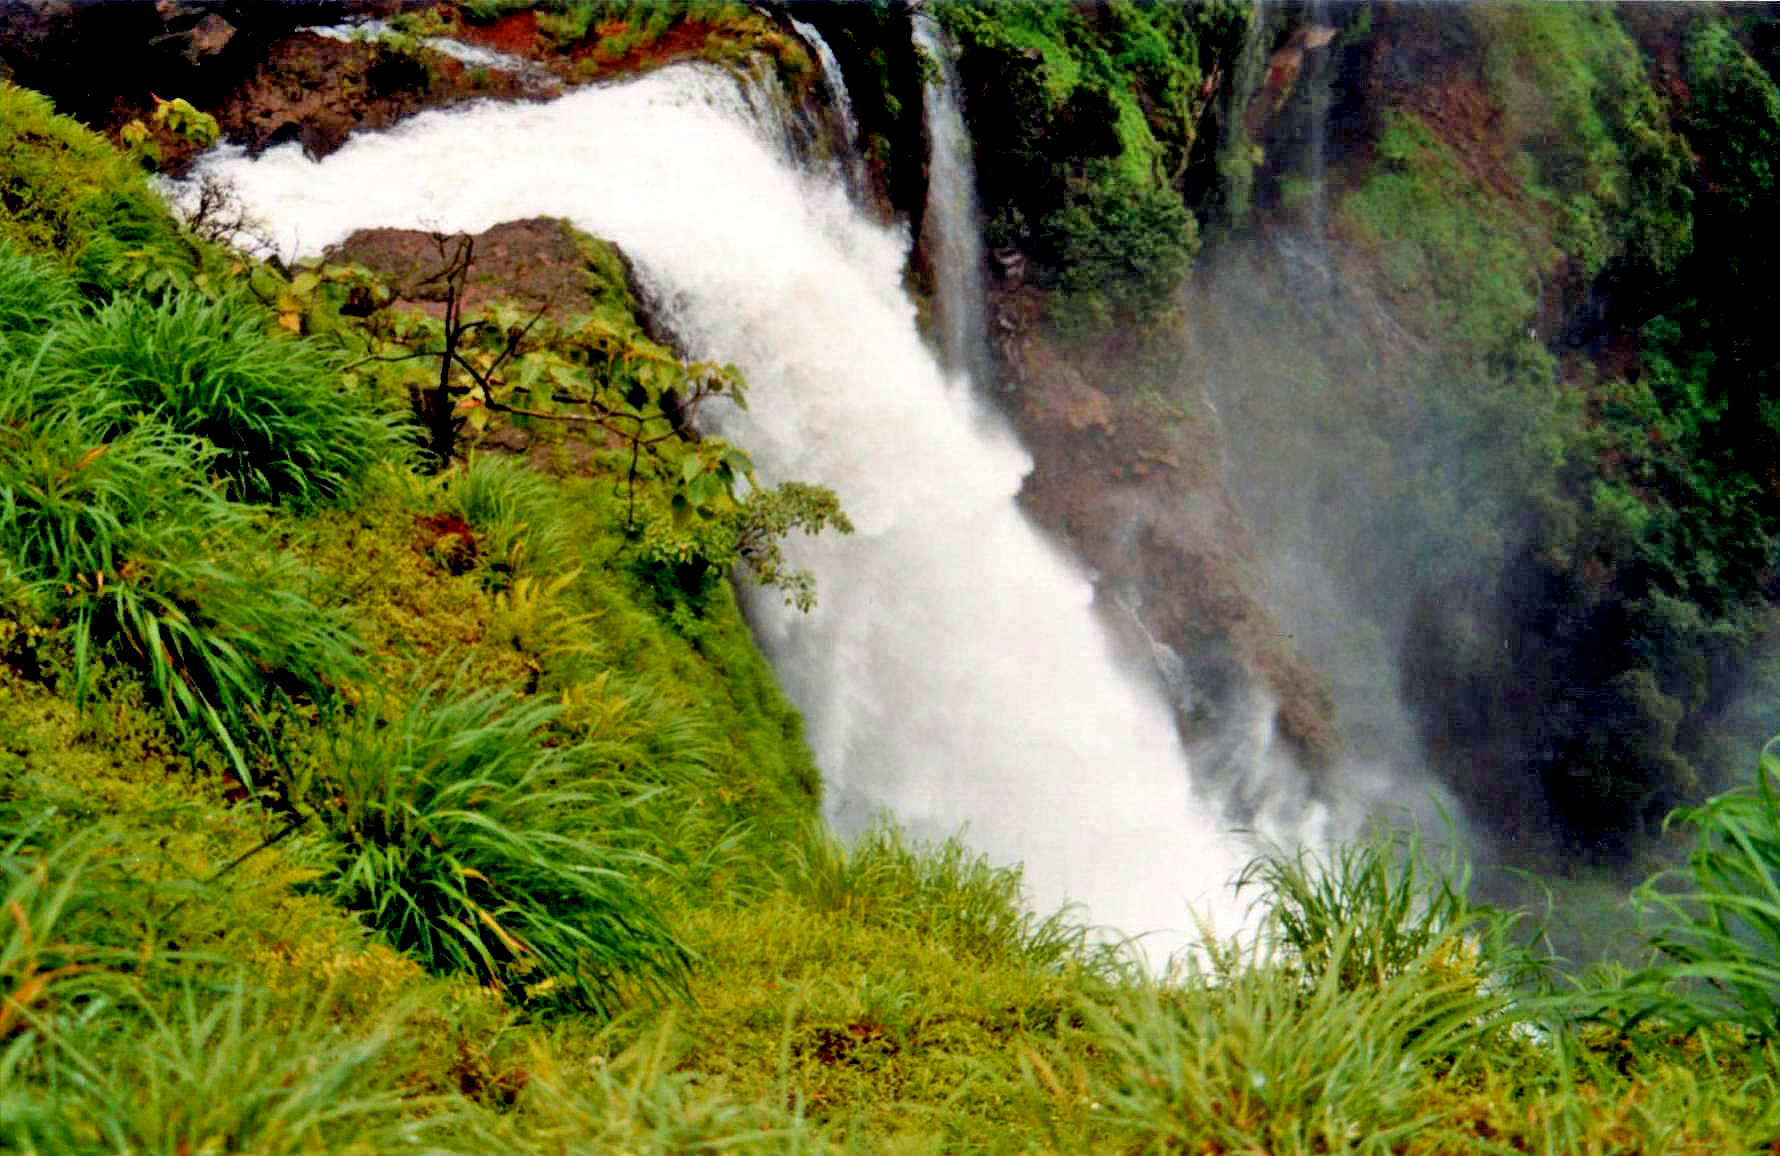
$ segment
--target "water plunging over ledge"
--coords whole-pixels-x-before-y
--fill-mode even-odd
[[[513,218],[553,214],[620,245],[638,267],[664,320],[694,357],[737,363],[751,382],[751,411],[704,415],[753,454],[766,482],[797,478],[833,487],[858,528],[855,535],[788,542],[789,560],[815,572],[819,605],[807,616],[785,608],[770,591],[751,608],[760,640],[807,719],[810,740],[826,781],[829,818],[854,833],[886,811],[921,838],[957,833],[999,862],[1023,862],[1035,907],[1081,902],[1091,920],[1131,933],[1158,932],[1147,946],[1152,960],[1187,941],[1190,901],[1227,931],[1242,921],[1226,882],[1252,851],[1193,796],[1188,763],[1160,694],[1116,665],[1092,607],[1092,586],[1023,516],[1014,499],[1030,460],[1015,440],[978,418],[970,391],[953,388],[919,335],[914,308],[900,287],[907,239],[868,221],[835,183],[806,176],[777,151],[726,72],[683,64],[623,85],[582,90],[545,105],[481,105],[421,115],[385,134],[358,136],[319,164],[289,145],[252,160],[218,152],[202,166],[229,177],[282,244],[310,255],[370,225],[479,231]]]

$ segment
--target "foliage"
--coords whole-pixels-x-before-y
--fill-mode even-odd
[[[1478,919],[1464,898],[1465,880],[1455,857],[1439,867],[1425,861],[1419,838],[1392,839],[1385,834],[1320,855],[1307,849],[1252,860],[1237,880],[1237,888],[1259,887],[1258,905],[1275,928],[1291,962],[1317,981],[1334,967],[1338,984],[1344,991],[1377,988],[1423,962],[1437,944],[1469,933]]]
[[[109,412],[35,408],[13,371],[0,410],[0,555],[39,591],[73,638],[73,679],[80,698],[93,693],[101,655],[137,666],[163,710],[189,735],[203,734],[225,752],[239,777],[251,779],[245,739],[255,746],[275,745],[275,706],[292,697],[321,698],[360,670],[350,635],[338,617],[320,612],[300,591],[303,572],[265,553],[246,510],[224,500],[205,480],[215,453],[202,443],[150,422],[108,442],[103,434]]]
[[[0,646],[0,876],[8,918],[0,945],[0,1146],[23,1151],[1069,1151],[1751,1151],[1779,1137],[1770,955],[1772,893],[1772,783],[1693,813],[1703,841],[1691,894],[1670,889],[1672,978],[1725,984],[1658,1008],[1647,1021],[1706,1022],[1675,1040],[1551,1021],[1520,989],[1500,921],[1465,903],[1463,877],[1385,845],[1258,863],[1248,874],[1278,911],[1279,947],[1209,944],[1165,985],[1123,969],[1067,916],[1038,917],[1022,906],[1018,871],[985,862],[960,841],[922,848],[887,828],[844,847],[814,817],[820,788],[798,727],[722,582],[706,581],[696,615],[662,599],[648,536],[695,530],[699,557],[738,557],[817,517],[839,524],[831,494],[791,488],[739,496],[747,462],[720,442],[665,435],[652,453],[600,442],[565,480],[480,454],[433,482],[375,460],[325,501],[244,507],[218,491],[226,447],[53,373],[35,335],[78,309],[53,273],[0,252],[4,392],[0,392],[0,631],[90,617],[86,638],[29,642],[38,670]],[[1551,449],[1553,367],[1520,345],[1488,348],[1448,380],[1459,400],[1418,431],[1488,450],[1444,477],[1462,495],[1494,475],[1532,486],[1578,461]],[[1106,96],[1104,128],[1137,140],[1130,113],[1169,124],[1198,90],[1166,21],[1193,23],[1200,11],[1111,5],[1090,25],[1073,8],[998,17],[1037,50],[1058,92],[1102,88],[1084,34],[1144,78],[1143,100]],[[1602,392],[1592,449],[1657,428],[1702,460],[1725,443],[1705,430],[1748,420],[1723,368],[1737,348],[1652,361],[1644,391]],[[1647,552],[1653,650],[1693,636],[1685,611],[1724,568],[1662,566],[1666,516],[1648,496],[1692,483],[1655,441],[1599,494],[1597,538]],[[263,724],[280,743],[278,815],[243,805],[145,709],[141,688],[97,673],[99,653],[139,665],[178,720],[181,685],[243,751]],[[1122,230],[1106,185],[1169,166],[1181,141],[1150,125],[1157,148],[1127,147],[1072,191],[1071,239]],[[622,340],[562,357],[578,413],[619,405],[647,346],[612,313]],[[453,408],[477,389],[514,407],[513,327],[497,313],[469,335]],[[324,333],[362,281],[257,276],[278,312]],[[459,575],[430,551],[426,520],[445,511],[484,545],[484,564]],[[84,716],[44,684],[87,653]],[[647,384],[631,424],[670,434],[664,395]],[[1671,547],[1728,556],[1736,531],[1699,530]],[[1696,501],[1737,503],[1700,460]],[[359,694],[372,681],[421,688],[396,703]],[[1667,683],[1631,678],[1627,700],[1668,697]],[[354,371],[404,389],[394,363]],[[1087,244],[1073,261],[1111,260],[1116,247]],[[436,679],[444,653],[462,657],[459,676]],[[698,1016],[676,1014],[682,988],[698,999]],[[445,975],[430,979],[392,943]]]
[[[1159,189],[1137,191],[1108,183],[1090,190],[1054,215],[1046,227],[1045,245],[1055,253],[1060,266],[1058,287],[1078,300],[1069,323],[1091,330],[1111,328],[1116,318],[1149,315],[1160,309],[1180,285],[1197,245],[1195,220],[1173,191]]]
[[[1251,374],[1250,412],[1276,407],[1266,446],[1297,421],[1340,438],[1339,453],[1307,444],[1299,453],[1328,461],[1324,477],[1353,496],[1336,503],[1356,524],[1343,537],[1397,542],[1392,558],[1369,561],[1337,546],[1365,590],[1417,590],[1409,616],[1410,708],[1430,726],[1460,788],[1518,837],[1540,827],[1591,856],[1654,832],[1664,813],[1724,770],[1704,758],[1711,717],[1722,708],[1740,652],[1754,636],[1780,510],[1769,485],[1767,387],[1756,318],[1732,286],[1752,277],[1757,221],[1737,215],[1744,154],[1726,141],[1764,139],[1756,121],[1773,109],[1761,70],[1705,16],[1687,34],[1685,91],[1647,68],[1627,28],[1655,28],[1625,12],[1578,5],[1476,7],[1425,42],[1444,74],[1478,76],[1488,118],[1453,91],[1394,81],[1370,108],[1367,163],[1332,167],[1329,253],[1343,293],[1298,305],[1267,305],[1291,333],[1315,336],[1243,354],[1272,364]],[[1391,34],[1407,44],[1425,29],[1407,9]],[[1404,598],[1377,599],[1379,622],[1403,621]],[[1281,275],[1275,292],[1303,292],[1315,271]]]
[[[1440,335],[1445,346],[1463,354],[1490,351],[1520,329],[1534,309],[1538,269],[1546,256],[1534,233],[1486,186],[1480,185],[1426,123],[1412,113],[1388,113],[1378,149],[1378,165],[1361,187],[1343,198],[1340,211],[1346,225],[1379,253],[1381,280],[1394,299],[1406,302],[1405,313],[1418,336]]]
[[[1016,249],[1028,258],[1031,278],[1065,293],[1052,318],[1077,331],[1103,332],[1118,322],[1148,317],[1166,305],[1197,246],[1195,222],[1184,204],[1182,180],[1207,100],[1204,81],[1240,39],[1245,13],[1235,5],[1206,5],[1186,9],[1115,2],[1096,14],[1064,5],[990,5],[948,3],[935,12],[958,45],[972,136],[997,143],[996,164],[979,166],[978,181],[991,247]]]
[[[72,314],[79,300],[74,284],[64,271],[47,260],[21,252],[9,242],[0,239],[0,341],[7,350],[16,347],[20,356],[34,349],[37,337],[54,322]]]
[[[54,113],[49,101],[41,95],[0,81],[0,221],[0,236],[24,249],[51,256],[69,268],[83,288],[103,294],[125,282],[128,265],[143,262],[176,269],[188,278],[196,273],[200,260],[144,180],[141,170],[94,133]]]
[[[435,684],[421,689],[388,724],[370,714],[341,730],[316,789],[319,809],[341,848],[330,886],[340,899],[434,969],[473,973],[517,1001],[561,1001],[607,1017],[617,1012],[628,995],[672,993],[683,985],[692,956],[665,923],[636,877],[658,867],[648,855],[621,847],[631,834],[617,827],[625,808],[621,783],[594,784],[586,748],[551,743],[546,730],[559,711],[545,702],[519,700],[513,693]]]
[[[586,39],[595,17],[595,4],[590,0],[564,0],[564,2],[539,9],[536,15],[538,31],[559,48],[570,47]]]
[[[442,509],[463,519],[475,531],[474,550],[494,578],[508,577],[523,572],[549,574],[565,569],[571,561],[571,532],[557,508],[557,493],[546,477],[517,460],[493,454],[473,454],[460,469],[445,475],[440,495]]]
[[[174,139],[201,148],[214,144],[220,135],[220,127],[215,117],[201,111],[182,98],[164,100],[157,97],[151,120],[155,130],[165,133]],[[120,140],[136,155],[152,167],[163,161],[163,152],[150,127],[139,119],[133,119],[119,130]]]
[[[784,873],[787,889],[818,910],[845,912],[852,920],[893,928],[989,965],[1022,967],[1043,971],[1086,962],[1090,956],[1083,928],[1062,911],[1040,919],[1027,908],[1018,868],[997,867],[955,838],[935,845],[913,845],[894,827],[879,825],[848,848],[823,826],[811,824],[792,850]],[[1097,962],[1110,967],[1110,955]]]
[[[233,495],[247,501],[278,500],[301,506],[337,499],[356,485],[373,460],[397,453],[403,437],[395,421],[340,385],[337,368],[314,342],[271,335],[263,309],[237,295],[213,301],[182,292],[158,304],[127,295],[57,328],[48,339],[43,370],[80,383],[88,407],[112,417],[104,432],[122,431],[147,416],[207,440],[218,452],[213,467],[231,480]]]
[[[461,437],[499,418],[525,428],[592,433],[624,451],[625,531],[639,541],[640,570],[666,602],[696,610],[739,561],[759,582],[784,588],[789,603],[807,610],[815,600],[811,575],[785,566],[779,542],[790,531],[852,530],[832,491],[799,482],[766,489],[754,486],[751,459],[739,448],[699,435],[692,425],[701,406],[717,398],[745,407],[745,383],[736,367],[682,359],[643,333],[621,258],[614,248],[586,237],[591,314],[566,322],[509,301],[494,301],[466,321],[462,303],[474,264],[474,239],[435,237],[446,308],[443,320],[383,308],[390,295],[371,295],[366,354],[355,367],[385,390],[406,389],[416,418],[427,428],[434,463],[450,462]],[[458,486],[464,500],[493,498],[492,482],[518,493],[520,470],[471,466]],[[352,271],[329,268],[306,274],[308,288],[352,278]],[[488,554],[493,565],[512,568],[511,542],[496,540]],[[489,509],[490,525],[513,521]],[[479,517],[466,507],[455,511],[475,524]],[[555,542],[541,546],[547,556],[559,548]],[[737,490],[745,480],[751,492],[738,498]]]
[[[0,1068],[15,1061],[22,1042],[28,1047],[28,1037],[104,991],[103,973],[124,961],[118,953],[101,945],[64,939],[69,909],[78,907],[84,897],[81,873],[93,849],[93,839],[77,836],[43,852],[26,847],[24,839],[14,837],[0,854],[0,876],[5,882],[4,908],[11,923],[0,946]]]
[[[744,384],[734,366],[685,362],[643,333],[615,254],[595,253],[588,268],[597,285],[596,312],[569,325],[547,315],[547,309],[524,310],[512,302],[493,302],[475,316],[467,316],[465,298],[474,259],[473,237],[436,235],[439,266],[427,279],[443,286],[444,318],[373,308],[364,327],[365,354],[353,366],[387,388],[405,388],[418,421],[427,431],[435,468],[448,465],[464,427],[482,429],[492,413],[594,428],[624,440],[638,460],[642,451],[682,437],[699,405],[709,398],[723,395],[743,405]]]
[[[1771,742],[1762,754],[1755,783],[1715,797],[1700,806],[1679,811],[1672,818],[1695,831],[1695,845],[1685,868],[1654,877],[1639,890],[1639,902],[1660,920],[1651,941],[1669,959],[1649,976],[1667,987],[1665,998],[1645,1009],[1688,1024],[1733,1022],[1754,1036],[1771,1038],[1780,1032],[1780,835],[1780,761]]]
[[[483,1118],[469,1143],[485,1151],[593,1156],[612,1151],[775,1153],[819,1153],[837,1150],[821,1139],[797,1107],[764,1099],[751,1103],[719,1090],[710,1090],[686,1064],[693,1058],[668,1021],[658,1030],[603,1062],[592,1065],[588,1076],[553,1069],[540,1074],[523,1117],[516,1119]]]
[[[738,563],[753,581],[782,590],[786,604],[807,612],[815,603],[814,577],[808,571],[789,568],[783,557],[782,541],[793,529],[812,535],[830,527],[846,535],[854,530],[831,489],[790,481],[769,489],[754,489],[738,502],[727,498],[736,467],[746,463],[731,450],[719,447],[714,458],[702,451],[682,458],[686,491],[671,496],[668,516],[652,518],[644,527],[641,557],[645,574],[659,589],[675,592],[697,604],[707,596],[711,583],[723,580]]]
[[[1045,1111],[1034,1123],[1048,1131],[1057,1150],[1080,1150],[1097,1125],[1123,1150],[1393,1153],[1429,1122],[1416,1108],[1428,1068],[1456,1056],[1506,1001],[1480,991],[1473,977],[1444,968],[1431,952],[1404,959],[1411,966],[1376,985],[1349,990],[1340,979],[1367,966],[1346,957],[1359,928],[1342,928],[1330,944],[1325,968],[1303,985],[1294,966],[1277,964],[1258,950],[1226,949],[1215,973],[1193,970],[1176,987],[1120,991],[1110,1003],[1084,1002],[1078,1038],[1106,1058],[1094,1064],[1073,1061],[1065,1047],[1028,1055],[1027,1066]]]
[[[271,1000],[238,985],[219,997],[188,986],[165,1008],[139,992],[117,1005],[98,1005],[62,1024],[5,1074],[13,1086],[28,1073],[34,1089],[0,1107],[0,1136],[10,1151],[56,1153],[251,1151],[270,1154],[327,1151],[370,1153],[409,1143],[422,1128],[401,1117],[414,1109],[411,1093],[394,1085],[384,1061],[388,1032],[359,1037],[336,1024],[337,1010],[324,998],[290,1020]]]

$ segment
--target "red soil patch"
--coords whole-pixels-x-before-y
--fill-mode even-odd
[[[450,512],[416,519],[424,534],[424,552],[436,559],[452,574],[460,575],[475,567],[479,550],[474,531],[468,522],[459,515]]]
[[[534,10],[527,9],[507,13],[491,24],[477,25],[462,21],[455,34],[465,42],[480,45],[512,56],[534,58],[539,56],[538,34],[536,16]]]

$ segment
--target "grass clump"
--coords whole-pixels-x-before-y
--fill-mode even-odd
[[[2,556],[70,640],[75,695],[84,700],[95,691],[104,658],[138,669],[160,707],[188,737],[205,736],[223,750],[239,777],[251,782],[249,751],[274,746],[272,707],[299,697],[318,702],[361,671],[356,648],[339,615],[321,612],[302,593],[303,571],[264,548],[245,510],[228,502],[204,482],[215,450],[152,421],[108,442],[104,411],[38,410],[25,399],[14,374],[8,394],[0,402],[0,548]]]
[[[0,1140],[13,1152],[74,1155],[127,1152],[375,1153],[412,1145],[425,1126],[415,1119],[412,1092],[398,1086],[384,1057],[390,1041],[389,1031],[362,1034],[340,1027],[326,998],[293,1012],[274,997],[237,985],[219,996],[190,986],[163,1004],[138,990],[113,1003],[96,1004],[37,1040],[31,1056],[20,1056],[4,1077],[30,1077],[36,1094],[15,1091],[0,1114]]]
[[[1442,950],[1477,961],[1477,934],[1489,930],[1498,949],[1511,922],[1486,909],[1473,908],[1465,897],[1466,871],[1455,853],[1443,863],[1430,862],[1417,835],[1378,833],[1372,839],[1320,853],[1307,849],[1269,855],[1252,861],[1237,878],[1236,889],[1259,888],[1258,904],[1280,944],[1307,976],[1319,979],[1332,970],[1344,991],[1380,987],[1414,967],[1426,964],[1430,951]]]
[[[1089,957],[1085,930],[1062,912],[1039,918],[1025,906],[1020,869],[996,866],[955,838],[935,845],[911,845],[897,827],[879,825],[849,848],[820,823],[811,823],[791,852],[784,878],[787,890],[818,910],[839,911],[867,924],[892,927],[985,963],[1048,972]]]
[[[10,348],[17,341],[20,353],[34,346],[36,336],[56,321],[73,313],[80,299],[73,281],[66,272],[47,260],[19,250],[10,242],[0,237],[0,349]]]
[[[402,438],[397,422],[341,387],[338,370],[315,343],[268,334],[268,314],[236,296],[213,301],[194,293],[176,293],[160,304],[126,296],[57,328],[49,337],[44,369],[81,384],[92,407],[113,406],[110,433],[150,415],[180,431],[205,438],[218,449],[212,469],[230,480],[233,496],[249,501],[279,501],[302,507],[336,499],[352,490],[375,459],[396,455]]]
[[[570,561],[570,530],[559,512],[556,491],[548,479],[519,460],[496,454],[477,454],[444,479],[439,499],[441,511],[462,520],[475,534],[472,540],[475,557],[485,568],[492,585],[500,586],[520,573],[549,574],[565,568]]]
[[[635,835],[619,827],[625,806],[616,789],[601,789],[576,746],[551,746],[547,730],[559,711],[547,702],[521,699],[510,691],[472,690],[437,683],[422,689],[388,725],[368,714],[345,728],[331,749],[316,794],[339,851],[329,884],[341,903],[364,914],[395,943],[438,971],[470,973],[518,1001],[560,1002],[609,1017],[633,994],[674,994],[684,982],[693,956],[668,926],[637,878],[658,866],[652,857],[623,845]]]
[[[1350,928],[1330,944],[1326,969],[1307,985],[1296,961],[1233,949],[1212,972],[1191,970],[1175,988],[1143,986],[1123,990],[1108,1002],[1083,1004],[1080,1028],[1062,1037],[1096,1053],[1094,1062],[1070,1061],[1067,1043],[1027,1060],[1057,1151],[1085,1150],[1093,1133],[1103,1129],[1123,1151],[1393,1152],[1429,1122],[1415,1108],[1430,1065],[1448,1062],[1500,1003],[1422,957],[1415,966],[1365,991],[1347,990],[1340,980],[1357,937]]]
[[[1697,841],[1684,869],[1658,875],[1639,890],[1639,902],[1659,922],[1652,941],[1666,959],[1647,976],[1663,985],[1663,997],[1644,1010],[1689,1026],[1729,1022],[1755,1037],[1773,1039],[1780,1031],[1780,783],[1780,758],[1771,742],[1761,756],[1755,783],[1715,797],[1700,806],[1679,811],[1670,819],[1693,829]]]

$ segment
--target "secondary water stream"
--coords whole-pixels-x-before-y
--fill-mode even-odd
[[[751,410],[724,415],[721,432],[749,448],[768,480],[803,479],[835,488],[859,532],[790,543],[791,561],[816,573],[819,606],[804,616],[765,596],[752,608],[761,641],[802,711],[827,787],[829,817],[844,831],[859,831],[885,812],[923,838],[964,831],[968,841],[1000,862],[1023,862],[1036,908],[1079,902],[1095,922],[1151,936],[1147,953],[1156,961],[1187,939],[1190,902],[1228,931],[1242,921],[1227,882],[1250,852],[1193,793],[1189,766],[1161,696],[1114,663],[1085,578],[1033,528],[1013,500],[1030,459],[996,423],[979,421],[970,389],[956,388],[923,341],[901,281],[908,239],[866,220],[834,181],[796,168],[728,74],[707,66],[675,66],[623,85],[582,90],[545,105],[483,105],[422,115],[385,134],[359,136],[318,164],[290,145],[253,160],[218,152],[205,166],[231,179],[285,247],[311,255],[364,226],[481,230],[511,218],[554,214],[619,244],[638,266],[665,321],[694,357],[737,363],[751,380]]]

